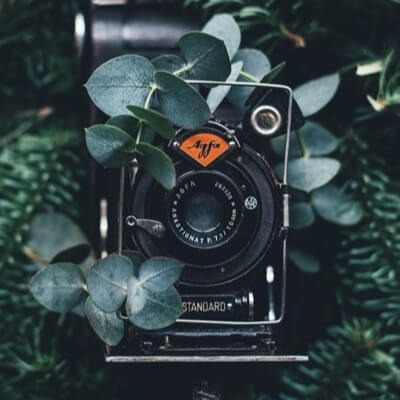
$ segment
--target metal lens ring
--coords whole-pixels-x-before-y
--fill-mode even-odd
[[[178,181],[170,196],[168,211],[168,217],[171,230],[179,240],[189,246],[201,249],[209,249],[218,247],[231,240],[237,231],[241,221],[242,216],[243,200],[241,192],[234,182],[225,175],[214,171],[198,171],[183,175]]]
[[[279,111],[275,107],[268,105],[261,105],[254,110],[251,115],[250,119],[252,126],[256,132],[263,136],[267,136],[275,134],[280,128],[282,124],[282,117]]]

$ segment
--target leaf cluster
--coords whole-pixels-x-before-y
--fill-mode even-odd
[[[154,257],[145,261],[135,252],[126,252],[122,255],[111,255],[95,262],[88,243],[82,231],[73,221],[59,213],[37,214],[31,226],[30,237],[26,246],[26,255],[43,266],[33,277],[29,285],[30,291],[38,302],[50,311],[61,313],[72,311],[88,318],[90,325],[104,342],[110,345],[117,345],[124,336],[124,322],[120,315],[121,307],[125,304],[124,313],[132,324],[143,329],[159,329],[174,323],[182,311],[180,296],[173,286],[179,276],[183,266],[179,261],[163,257]],[[47,240],[48,232],[52,232],[52,240]]]
[[[208,85],[202,85],[204,90],[208,90],[207,100],[202,97],[197,86],[190,85],[186,80],[195,80],[259,82],[266,79],[271,69],[269,59],[261,52],[254,49],[239,49],[241,38],[239,26],[229,14],[221,14],[215,16],[206,24],[201,32],[188,32],[179,41],[180,55],[162,55],[150,61],[143,57],[134,55],[122,56],[109,60],[95,70],[86,85],[90,97],[97,107],[111,117],[105,125],[92,126],[86,130],[86,141],[89,152],[98,162],[106,167],[113,168],[124,166],[135,160],[162,185],[167,189],[171,189],[175,182],[175,171],[172,161],[163,151],[149,143],[156,134],[167,140],[173,139],[175,135],[175,127],[191,129],[201,126],[209,120],[212,113],[226,97],[236,106],[243,107],[254,88],[244,87],[217,86],[210,89]]]

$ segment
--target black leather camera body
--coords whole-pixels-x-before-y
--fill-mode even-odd
[[[299,361],[307,358],[300,356],[287,356],[280,354],[276,341],[276,327],[282,321],[285,303],[286,247],[288,224],[289,196],[286,183],[278,180],[263,152],[270,137],[288,133],[304,124],[303,116],[288,87],[261,84],[262,94],[244,113],[224,106],[205,124],[194,129],[180,129],[173,140],[161,146],[174,162],[177,175],[176,184],[171,191],[167,191],[150,176],[133,165],[117,187],[118,177],[107,175],[106,180],[115,182],[106,185],[106,193],[99,196],[108,198],[109,226],[115,226],[119,223],[111,208],[118,205],[120,229],[111,228],[107,236],[115,237],[123,231],[124,248],[139,252],[143,257],[166,256],[181,260],[186,265],[176,286],[182,298],[183,314],[172,327],[156,331],[144,331],[129,325],[124,341],[118,346],[106,349],[106,360],[112,362],[218,362]],[[126,9],[115,7],[99,7],[92,16],[92,69],[109,57],[133,50],[129,43],[138,43],[136,26],[141,17],[133,12],[136,23],[124,19]],[[121,42],[101,34],[102,30],[124,33]],[[168,43],[175,43],[182,32],[175,27],[171,36]],[[92,122],[101,119],[101,115],[92,112]],[[163,37],[163,23],[169,25],[164,20],[158,28]],[[188,23],[186,19],[181,30],[187,30]],[[162,51],[153,49],[153,56],[159,55]],[[147,43],[144,47],[151,50],[152,46]],[[119,47],[111,45],[113,40]],[[122,196],[116,201],[118,192]]]

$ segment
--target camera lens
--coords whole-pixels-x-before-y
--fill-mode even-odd
[[[243,199],[242,193],[235,183],[224,174],[214,171],[195,171],[182,176],[171,193],[168,209],[170,228],[177,238],[186,245],[200,249],[216,248],[231,240],[236,233],[242,219]]]
[[[274,107],[267,105],[262,105],[254,110],[251,115],[251,123],[256,132],[262,135],[272,135],[278,131],[282,123],[282,119],[281,115],[278,110]]]
[[[221,224],[224,214],[223,204],[216,194],[205,192],[197,193],[187,197],[189,198],[185,201],[183,213],[184,218],[188,226],[198,233],[208,233],[218,228]]]

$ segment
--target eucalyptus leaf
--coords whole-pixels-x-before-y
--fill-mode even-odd
[[[88,297],[85,292],[85,294],[77,305],[73,308],[72,308],[70,312],[76,315],[81,317],[85,317],[86,316],[85,309],[85,304]]]
[[[123,339],[124,333],[124,324],[122,320],[118,318],[115,312],[111,313],[106,313],[97,307],[89,296],[85,304],[85,313],[92,328],[100,338],[102,341],[111,346],[117,345]]]
[[[109,168],[115,168],[123,166],[129,163],[133,158],[133,153],[125,150],[130,149],[134,150],[135,143],[132,137],[122,130],[114,126],[108,125],[95,125],[86,129],[86,144],[89,152],[96,161],[102,165]]]
[[[315,219],[314,211],[309,203],[303,202],[299,202],[297,203],[291,204],[290,209],[290,226],[295,229],[302,229],[306,228],[310,226],[314,223]]]
[[[81,263],[87,258],[89,254],[91,249],[90,245],[86,242],[80,243],[73,246],[64,250],[59,252],[51,261],[51,263],[69,262],[74,263]]]
[[[84,288],[84,277],[79,267],[71,263],[60,263],[45,267],[38,271],[33,277],[29,285],[30,290],[37,301],[48,310],[63,313],[67,312],[76,307],[85,295]]]
[[[219,14],[212,17],[206,24],[203,28],[201,32],[207,33],[216,37],[224,41],[230,60],[231,60],[239,49],[241,40],[241,32],[239,26],[234,19],[230,14]]]
[[[169,287],[168,289],[162,292],[155,293],[146,291],[146,300],[140,311],[130,314],[129,317],[130,322],[136,326],[141,328],[150,330],[155,329],[161,329],[166,327],[172,325],[181,314],[182,312],[182,306],[181,299],[177,290],[173,287]]]
[[[137,132],[138,126],[138,120],[132,116],[130,115],[119,115],[112,117],[107,120],[106,125],[110,125],[118,128],[132,136]]]
[[[187,75],[190,79],[207,80],[217,80],[224,81],[229,75],[231,71],[231,65],[227,50],[223,41],[211,35],[201,32],[189,32],[181,37],[179,41],[179,45],[181,52],[186,64],[184,68]]]
[[[186,64],[184,60],[180,57],[176,55],[162,55],[160,56],[155,58],[151,60],[151,61],[153,65],[157,71],[165,71],[170,72],[172,73],[185,67]]]
[[[139,285],[148,290],[155,292],[160,292],[166,290],[168,287],[173,285],[178,279],[182,271],[183,265],[180,261],[171,258],[163,257],[153,257],[143,262],[139,271]]]
[[[137,146],[137,158],[141,167],[143,168],[159,182],[165,189],[170,190],[174,187],[176,179],[176,174],[174,165],[170,157],[159,148],[147,143],[139,143]]]
[[[97,261],[90,270],[87,279],[87,284],[90,296],[96,305],[103,311],[107,313],[114,312],[119,308],[126,299],[128,287],[128,280],[134,273],[134,268],[132,262],[126,256],[118,255],[111,255],[98,261]]]
[[[319,272],[321,265],[318,259],[315,255],[297,248],[289,248],[288,253],[288,258],[301,270],[306,273],[313,274]]]
[[[355,201],[349,196],[344,193],[339,188],[332,184],[328,184],[312,192],[311,197],[312,204],[315,210],[320,217],[328,221],[336,224],[348,226],[349,225],[354,225],[360,222],[363,216],[363,210],[361,204]]]
[[[134,270],[134,275],[137,276],[138,276],[139,270],[140,265],[144,262],[144,258],[143,257],[140,253],[136,251],[125,250],[121,253],[125,256],[132,262]]]
[[[338,172],[340,168],[340,162],[334,159],[328,158],[297,158],[289,160],[288,169],[288,184],[292,187],[306,192],[310,192],[315,189],[328,183]],[[277,174],[281,179],[283,175],[283,161],[275,169]]]
[[[245,102],[245,106],[247,107],[256,105],[262,98],[266,92],[267,88],[260,87],[256,87],[252,92]],[[271,83],[279,74],[285,66],[286,62],[283,61],[270,70],[260,81],[260,83]]]
[[[132,105],[128,105],[127,107],[129,111],[131,111],[138,120],[148,125],[156,132],[161,136],[166,139],[172,139],[175,135],[175,131],[167,117],[157,111],[136,106]]]
[[[227,85],[220,85],[211,89],[208,94],[207,99],[207,103],[211,111],[214,112],[222,102],[229,92],[232,87]],[[242,68],[243,63],[240,61],[232,64],[231,72],[226,82],[235,82],[237,79]]]
[[[206,102],[196,90],[180,78],[168,72],[158,71],[155,76],[158,90],[157,94],[160,104],[162,110],[174,124],[180,127],[191,129],[201,126],[208,121],[211,115],[210,111]]]
[[[59,254],[68,249],[73,249],[84,244],[88,245],[86,237],[78,225],[65,215],[58,213],[50,212],[52,213],[41,213],[36,215],[32,221],[28,240],[26,246],[32,253],[49,262],[55,258]]]
[[[334,96],[338,88],[340,81],[340,75],[336,73],[331,75],[327,75],[310,81],[303,84],[294,90],[294,96],[305,118],[308,117],[318,112],[328,104]]]
[[[272,69],[269,61],[265,54],[258,50],[254,49],[240,49],[233,59],[233,63],[240,61],[244,63],[238,81],[259,83],[258,82]],[[254,91],[254,87],[237,87],[232,88],[228,96],[229,101],[234,105],[240,108],[244,108],[246,101],[250,94]]]
[[[126,106],[130,104],[142,106],[144,105],[154,82],[154,77],[155,69],[151,63],[146,58],[135,55],[124,55],[112,59],[99,66],[93,73],[86,85],[87,90],[90,97],[96,106],[106,114],[112,116],[123,114],[127,114]]]
[[[309,155],[325,155],[334,151],[338,145],[338,140],[331,132],[321,125],[312,121],[307,121],[304,126],[299,131],[306,149]],[[275,138],[272,138],[270,142],[273,150],[277,155],[283,158],[284,156],[286,140],[286,135],[282,135]],[[298,141],[295,133],[293,132],[290,139],[290,147],[289,156],[290,158],[302,156],[302,150]]]

